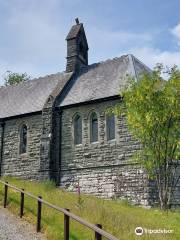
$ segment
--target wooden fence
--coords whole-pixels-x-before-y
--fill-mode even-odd
[[[42,199],[42,196],[38,196],[38,197],[30,193],[25,191],[24,189],[20,189],[6,182],[0,180],[0,183],[4,185],[4,208],[6,208],[7,204],[8,192],[8,188],[11,188],[20,193],[20,217],[22,218],[24,214],[24,201],[25,195],[34,199],[37,200],[37,224],[36,228],[37,232],[41,232],[41,222],[42,208],[42,204],[43,204],[64,214],[64,240],[69,240],[70,238],[70,220],[71,218],[86,227],[94,231],[95,235],[95,240],[102,240],[102,236],[109,240],[118,240],[117,238],[108,233],[102,229],[102,225],[100,224],[95,224],[97,225],[92,224],[81,218],[70,212],[70,210],[68,209],[61,208],[46,201]]]

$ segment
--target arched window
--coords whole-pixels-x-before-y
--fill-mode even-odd
[[[112,115],[107,115],[106,120],[106,128],[107,136],[107,140],[111,140],[115,139],[115,118],[114,114],[110,114]]]
[[[20,130],[20,154],[26,153],[27,151],[27,127],[24,123]]]
[[[81,144],[82,142],[82,120],[81,116],[77,114],[75,118],[74,119],[74,142],[77,146],[77,144]]]
[[[97,115],[94,111],[91,115],[90,120],[90,141],[93,142],[97,142],[98,140],[98,120]]]

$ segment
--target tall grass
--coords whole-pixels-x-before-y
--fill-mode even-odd
[[[116,200],[105,200],[90,196],[75,194],[77,193],[70,193],[58,188],[56,188],[53,182],[46,182],[40,183],[32,181],[27,181],[11,178],[6,178],[5,180],[12,184],[24,189],[38,196],[40,195],[47,201],[63,208],[69,208],[70,211],[92,223],[101,223],[104,229],[118,238],[123,240],[150,239],[155,239],[162,240],[166,239],[173,240],[180,240],[180,211],[164,213],[157,209],[145,209],[129,205],[128,203]],[[49,240],[56,240],[63,239],[63,214],[60,213],[43,205],[42,218],[42,223],[43,229]],[[94,233],[87,228],[72,220],[71,219],[70,232],[71,230],[70,240],[90,240],[94,239]],[[25,196],[25,213],[24,218],[35,225],[36,222],[37,202],[29,197]],[[134,230],[138,226],[149,229],[171,229],[175,233],[163,235],[161,234],[144,235],[140,237],[135,235]],[[19,214],[19,210],[20,194],[9,188],[8,203],[8,208],[16,214]],[[1,205],[3,200],[3,193],[4,189],[2,184],[0,184],[0,199]]]

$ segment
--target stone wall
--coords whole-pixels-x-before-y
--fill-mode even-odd
[[[9,175],[18,177],[22,177],[28,179],[39,179],[40,159],[40,148],[41,142],[40,142],[42,131],[42,118],[41,113],[37,115],[28,116],[14,119],[7,120],[5,121],[4,138],[3,156],[2,163],[2,175]],[[27,138],[28,144],[27,153],[23,154],[19,154],[20,128],[23,124],[27,124],[28,134]]]
[[[75,191],[78,183],[79,182],[81,189],[84,193],[93,194],[104,197],[116,198],[116,197],[129,199],[135,203],[148,204],[148,186],[147,175],[144,170],[143,170],[135,164],[131,163],[133,153],[140,147],[139,143],[133,139],[128,130],[124,117],[116,117],[116,140],[107,141],[106,130],[106,108],[115,104],[116,104],[117,100],[109,101],[77,107],[62,110],[62,130],[61,137],[62,141],[61,146],[61,186],[71,190]],[[73,136],[73,118],[77,112],[82,115],[83,121],[83,143],[79,145],[74,145]],[[98,116],[99,140],[97,143],[90,143],[90,115],[94,110]]]
[[[157,191],[155,191],[155,183],[148,181],[146,172],[139,166],[135,163],[131,162],[131,158],[134,152],[140,148],[139,143],[132,138],[128,131],[124,117],[116,117],[116,140],[107,141],[106,130],[106,108],[115,104],[117,100],[85,105],[78,107],[72,107],[68,109],[63,109],[60,113],[53,111],[52,104],[53,99],[50,99],[44,108],[42,113],[11,119],[5,121],[4,136],[4,142],[2,165],[2,175],[9,175],[29,179],[44,180],[53,178],[60,186],[75,192],[78,182],[82,192],[106,198],[116,198],[127,199],[136,204],[151,205],[157,201]],[[73,128],[73,119],[76,113],[82,114],[83,122],[83,143],[79,145],[74,145]],[[99,141],[96,143],[90,143],[90,115],[94,110],[98,116]],[[25,123],[28,128],[28,147],[27,154],[19,154],[19,133],[20,127]],[[174,204],[180,204],[180,182],[176,189],[173,201]],[[3,130],[0,126],[0,138]]]
[[[172,205],[176,205],[174,206],[179,205],[180,207],[180,165],[178,165],[176,171],[176,177],[177,183],[173,193],[172,200]]]
[[[3,135],[3,131],[4,125],[3,121],[0,120],[0,176],[1,174],[1,169],[2,155],[3,141],[2,141],[4,133]]]
[[[41,145],[40,148],[40,170],[41,174],[40,176],[40,180],[52,179],[53,178],[52,173],[51,150],[52,132],[52,106],[51,108],[52,102],[51,104],[52,99],[50,97],[49,102],[49,104],[45,104],[47,105],[43,108],[42,115],[42,132],[40,138]]]

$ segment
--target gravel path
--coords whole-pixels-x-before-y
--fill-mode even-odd
[[[12,214],[6,209],[0,207],[0,240],[46,240],[46,238],[43,234],[39,233],[36,233],[35,228],[35,227],[31,225],[27,222]]]

